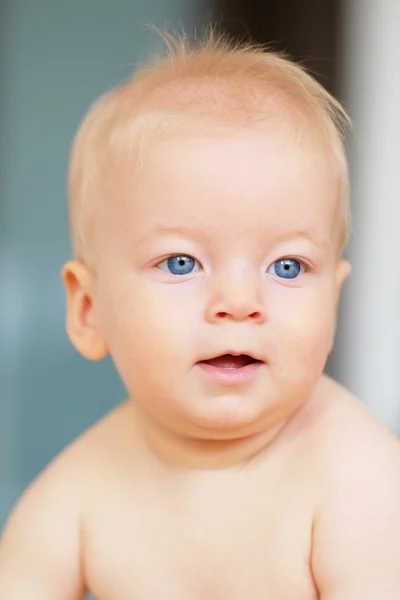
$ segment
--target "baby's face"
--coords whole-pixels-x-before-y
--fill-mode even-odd
[[[154,143],[137,182],[124,170],[115,191],[115,205],[119,206],[109,218],[108,229],[99,256],[93,309],[99,326],[118,369],[138,409],[181,433],[214,437],[256,431],[291,414],[306,399],[324,367],[334,334],[337,296],[347,267],[338,258],[338,178],[331,162],[314,148],[296,143],[278,130],[261,134],[196,139],[176,138]],[[248,355],[259,360],[257,365],[241,371],[246,377],[239,382],[239,370],[208,367],[202,361],[230,353]]]

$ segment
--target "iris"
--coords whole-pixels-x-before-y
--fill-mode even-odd
[[[278,277],[288,279],[292,279],[296,278],[299,274],[301,270],[301,264],[297,260],[289,258],[284,258],[286,259],[281,259],[273,263],[274,267],[273,269],[275,273]]]

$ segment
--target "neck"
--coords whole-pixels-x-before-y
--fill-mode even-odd
[[[170,467],[188,470],[209,470],[228,469],[236,467],[240,468],[253,461],[259,456],[268,451],[279,436],[287,421],[283,421],[270,428],[242,437],[221,440],[186,437],[170,431],[142,414],[137,414],[137,421],[140,437],[144,446],[158,462]]]

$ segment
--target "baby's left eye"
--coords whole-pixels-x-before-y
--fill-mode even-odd
[[[286,279],[294,279],[305,272],[305,268],[298,260],[291,258],[283,258],[278,260],[271,264],[267,271],[268,272],[276,275],[281,278]]]

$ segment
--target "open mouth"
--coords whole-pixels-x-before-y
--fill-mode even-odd
[[[262,362],[250,356],[245,354],[235,355],[230,354],[226,354],[217,357],[202,361],[200,362],[203,364],[207,364],[214,367],[221,369],[230,370],[234,370],[243,368],[251,364],[256,363]]]
[[[247,383],[252,381],[256,377],[257,373],[262,373],[262,366],[266,363],[247,354],[235,354],[227,353],[222,355],[207,359],[202,360],[197,363],[198,367],[208,379],[222,385],[234,385]]]

